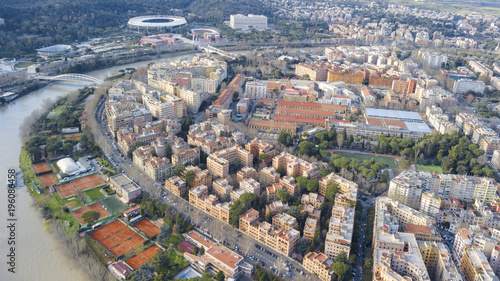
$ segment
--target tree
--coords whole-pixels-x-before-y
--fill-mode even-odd
[[[157,234],[156,239],[159,243],[163,244],[167,244],[169,242],[172,232],[172,227],[165,223],[160,228],[160,233]]]
[[[328,201],[333,203],[335,199],[336,194],[340,192],[340,189],[338,188],[338,184],[334,183],[330,185],[327,188],[326,196],[325,197]]]
[[[82,215],[82,219],[87,223],[90,225],[91,225],[100,218],[100,213],[96,211],[92,210],[86,212]]]
[[[310,243],[306,238],[302,237],[301,237],[297,243],[296,250],[296,252],[303,255],[307,249],[310,244]]]
[[[307,185],[306,187],[309,192],[315,192],[317,191],[319,186],[319,182],[315,180],[308,180]]]
[[[281,177],[285,176],[287,174],[286,171],[286,170],[283,165],[280,165],[276,171],[278,172],[276,173],[279,173]]]
[[[199,248],[198,247],[194,247],[191,253],[191,254],[196,255],[198,254],[199,250]]]
[[[151,261],[150,262],[151,266],[154,266],[156,270],[156,272],[160,273],[161,272],[167,272],[170,265],[170,260],[168,256],[167,252],[163,251],[158,251],[153,257]]]
[[[283,131],[281,131],[278,136],[278,142],[284,145],[285,146],[289,147],[293,145],[293,139],[289,132]]]
[[[266,160],[269,158],[269,155],[264,153],[260,154],[259,155],[259,159],[264,162]]]
[[[191,170],[188,171],[183,174],[183,178],[188,186],[192,187],[193,184],[196,176],[195,172]]]
[[[184,167],[183,166],[179,166],[175,168],[172,172],[172,174],[174,174],[176,176],[181,176],[184,170]]]
[[[217,281],[223,281],[225,280],[225,276],[223,272],[221,270],[216,274],[215,279]]]
[[[276,192],[276,197],[280,200],[285,203],[289,202],[292,198],[292,196],[285,190],[281,189]]]
[[[152,280],[154,279],[155,267],[150,265],[149,263],[145,263],[135,271],[132,279],[130,280],[135,281],[147,281]]]

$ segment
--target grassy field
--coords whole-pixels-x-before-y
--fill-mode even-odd
[[[106,197],[100,192],[101,188],[95,188],[90,190],[89,190],[85,192],[88,197],[89,197],[91,201],[95,201],[98,200],[103,199]]]
[[[16,64],[16,68],[26,68],[34,64],[35,63],[29,62],[21,62]]]
[[[395,159],[391,157],[382,156],[378,156],[363,154],[354,153],[346,152],[334,152],[334,154],[337,154],[343,157],[357,159],[361,161],[368,160],[372,160],[370,159],[374,158],[376,162],[387,164],[389,169],[397,169],[399,168],[397,163]]]
[[[443,171],[441,167],[439,166],[429,166],[419,165],[415,165],[418,171],[421,171],[435,173],[443,173]]]

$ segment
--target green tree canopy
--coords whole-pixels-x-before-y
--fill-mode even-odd
[[[92,210],[86,212],[82,215],[82,219],[87,223],[90,225],[91,225],[95,222],[100,218],[100,213],[96,211]]]

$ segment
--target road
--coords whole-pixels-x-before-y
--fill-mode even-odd
[[[103,98],[98,104],[95,112],[99,127],[94,138],[97,143],[106,155],[108,159],[112,159],[120,169],[142,187],[143,191],[147,193],[152,197],[158,199],[163,203],[171,206],[177,211],[182,213],[185,217],[190,219],[191,223],[201,232],[209,232],[214,240],[221,242],[225,241],[230,248],[235,249],[239,253],[245,256],[245,261],[252,264],[264,262],[266,270],[270,271],[273,266],[281,277],[299,281],[308,280],[320,280],[315,275],[310,273],[303,268],[301,264],[294,260],[277,252],[247,235],[242,233],[237,229],[199,210],[192,206],[185,200],[176,196],[164,188],[162,184],[155,182],[146,175],[129,160],[126,158],[125,153],[121,152],[113,139],[106,130],[105,103]],[[290,271],[283,269],[283,263],[289,265]],[[255,259],[250,258],[249,255],[255,257]],[[260,249],[255,246],[260,246]]]
[[[359,242],[359,247],[357,252],[356,265],[353,269],[353,276],[352,281],[359,281],[363,278],[362,265],[364,265],[366,245],[366,241],[365,240],[367,224],[366,218],[368,209],[369,207],[374,206],[375,202],[375,197],[364,196],[362,197],[358,196],[358,200],[360,201],[363,206],[361,220],[361,230]]]

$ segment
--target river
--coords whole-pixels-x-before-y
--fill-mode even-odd
[[[16,258],[15,273],[9,272],[7,262],[10,245],[7,244],[9,233],[7,227],[7,194],[5,186],[8,169],[13,168],[19,171],[19,157],[22,144],[19,135],[19,127],[25,117],[30,115],[34,110],[41,108],[43,100],[49,98],[55,99],[87,85],[73,82],[56,82],[22,97],[16,100],[7,106],[0,108],[0,183],[0,226],[0,254],[2,258],[0,269],[0,280],[25,281],[29,280],[44,281],[85,281],[89,279],[72,259],[67,258],[61,250],[57,242],[45,229],[45,222],[41,217],[38,209],[31,206],[33,201],[25,187],[17,190],[15,217],[17,218],[15,233],[15,254]],[[103,80],[109,76],[117,74],[119,69],[130,67],[136,68],[144,66],[153,61],[140,62],[112,67],[87,73],[87,74]]]

